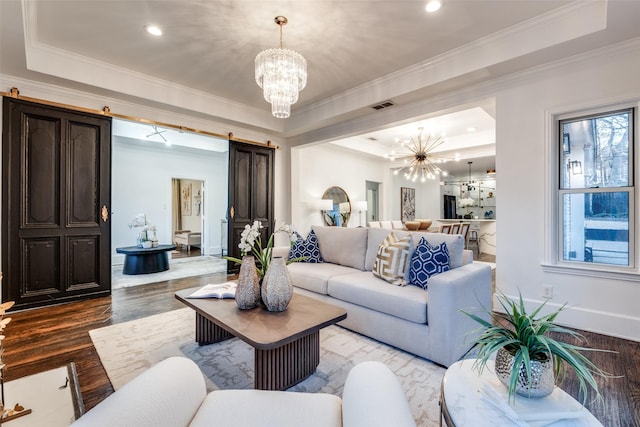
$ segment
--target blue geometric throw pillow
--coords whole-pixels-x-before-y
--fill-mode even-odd
[[[409,279],[411,284],[421,287],[423,289],[427,289],[427,282],[430,277],[449,270],[449,265],[450,257],[445,243],[444,242],[433,248],[423,236],[420,241],[411,259]]]
[[[297,238],[290,250],[289,255],[289,259],[307,257],[299,262],[314,263],[322,263],[323,259],[320,253],[317,236],[312,229],[305,240],[297,233]]]

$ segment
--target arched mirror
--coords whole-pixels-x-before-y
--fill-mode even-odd
[[[333,186],[327,189],[324,193],[322,197],[323,200],[332,200],[332,209],[323,211],[323,215],[326,225],[331,226],[340,226],[347,227],[351,213],[351,204],[348,195],[342,188]]]

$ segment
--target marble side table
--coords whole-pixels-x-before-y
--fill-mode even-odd
[[[506,401],[507,389],[500,383],[495,374],[493,361],[489,361],[481,376],[473,368],[474,358],[453,363],[447,370],[442,381],[440,403],[441,414],[440,425],[443,419],[448,427],[510,427],[515,426],[592,427],[601,427],[602,425],[593,415],[578,402],[557,386],[552,394],[544,398],[539,399],[516,396],[515,407],[517,412],[521,414],[535,414],[542,417],[565,413],[570,417],[553,422],[553,419],[515,422],[506,415],[483,398],[482,386],[489,386],[493,389],[503,393]]]

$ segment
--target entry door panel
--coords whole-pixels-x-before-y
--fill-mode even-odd
[[[256,146],[248,144],[230,141],[229,184],[228,252],[230,256],[240,258],[240,250],[238,246],[241,239],[241,234],[246,225],[250,225],[255,221],[260,221],[263,227],[261,231],[262,241],[265,245],[268,238],[273,231],[274,199],[273,181],[274,177],[274,149]],[[238,270],[239,266],[230,262],[228,266],[228,272],[234,272]]]
[[[15,300],[17,307],[25,308],[110,293],[111,276],[110,259],[110,223],[108,215],[110,203],[110,118],[86,114],[4,98],[3,163],[3,195],[3,235],[9,237],[2,242],[3,280],[3,300]]]

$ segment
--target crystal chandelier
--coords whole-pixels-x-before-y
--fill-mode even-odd
[[[280,28],[280,48],[270,49],[260,52],[255,59],[255,76],[257,84],[263,89],[263,94],[266,101],[272,104],[272,115],[278,118],[289,118],[291,105],[297,102],[299,92],[305,88],[307,79],[307,64],[305,58],[297,52],[282,48],[282,28],[289,21],[283,16],[277,16],[274,20]]]
[[[394,155],[386,156],[393,160],[399,160],[404,162],[404,165],[393,172],[395,176],[402,172],[406,179],[414,182],[419,179],[423,183],[428,179],[433,180],[440,176],[447,176],[447,172],[442,170],[438,165],[445,162],[450,159],[434,154],[433,151],[446,141],[442,138],[423,134],[424,128],[420,127],[418,136],[415,138],[412,137],[409,143],[402,143],[403,147],[412,153],[408,155]]]

